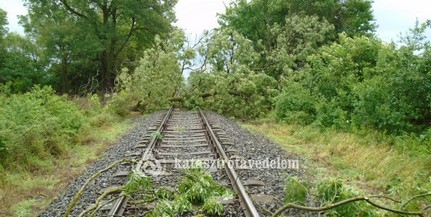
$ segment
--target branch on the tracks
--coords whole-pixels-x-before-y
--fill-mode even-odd
[[[120,186],[122,187],[114,187],[107,190],[100,196],[97,198],[95,203],[91,206],[82,212],[78,217],[82,217],[86,214],[91,211],[93,211],[90,215],[90,217],[91,217],[95,216],[96,212],[103,206],[100,204],[103,199],[110,194],[121,192],[124,188],[124,186]]]
[[[362,196],[360,197],[356,197],[347,199],[336,203],[321,207],[310,207],[297,204],[293,203],[289,203],[285,205],[276,211],[272,216],[273,217],[278,216],[283,212],[288,209],[298,209],[307,211],[318,212],[327,210],[331,209],[357,201],[364,201],[373,206],[377,208],[381,209],[398,214],[409,215],[423,216],[425,215],[424,210],[425,212],[425,208],[420,211],[406,211],[389,208],[378,204],[370,200],[371,197],[375,198],[381,196],[374,196],[366,197]],[[417,198],[416,196],[412,198]],[[388,199],[387,197],[384,198]]]
[[[119,160],[113,163],[107,167],[101,170],[100,170],[88,179],[87,180],[72,200],[67,209],[64,215],[62,216],[67,217],[68,217],[72,211],[78,201],[82,195],[85,189],[90,182],[99,176],[103,173],[111,169],[117,165],[123,163],[130,163],[128,164],[134,163],[134,161],[127,159],[121,159],[123,160]]]

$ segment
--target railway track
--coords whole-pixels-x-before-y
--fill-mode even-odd
[[[254,204],[252,197],[257,195],[248,195],[249,190],[264,185],[260,181],[251,179],[245,180],[239,176],[237,170],[251,170],[251,168],[243,167],[230,163],[242,158],[236,154],[236,150],[229,148],[233,144],[229,141],[221,130],[219,126],[210,124],[207,118],[201,110],[195,111],[183,111],[171,108],[161,120],[156,122],[158,126],[152,127],[142,141],[139,142],[134,148],[136,152],[129,155],[139,161],[134,168],[125,167],[129,170],[117,172],[117,176],[127,176],[131,169],[138,171],[143,171],[148,176],[152,176],[153,186],[175,189],[180,181],[179,180],[182,174],[182,170],[178,167],[190,166],[189,162],[206,162],[208,167],[206,172],[210,172],[216,181],[222,185],[229,187],[235,191],[235,198],[227,200],[220,201],[228,207],[229,212],[226,211],[224,216],[261,216]],[[129,203],[129,197],[119,195],[110,198],[118,198],[106,204],[97,215],[100,216],[142,216],[149,212],[154,208],[154,204],[149,204],[138,207]]]
[[[197,159],[201,162],[224,161],[224,155],[217,151],[217,144],[211,138],[215,136],[222,147],[228,159],[241,164],[231,165],[235,170],[237,176],[236,180],[241,180],[243,187],[256,208],[259,214],[246,214],[247,207],[239,203],[246,200],[240,198],[233,190],[235,186],[231,181],[225,167],[211,167],[199,172],[198,176],[206,178],[209,173],[213,183],[228,190],[227,194],[222,193],[212,194],[205,201],[217,201],[223,204],[222,209],[217,216],[269,216],[284,204],[285,192],[285,183],[286,177],[293,176],[300,177],[304,175],[303,169],[290,168],[289,159],[297,162],[296,157],[284,151],[275,143],[260,135],[250,133],[242,128],[236,123],[214,112],[205,111],[206,120],[210,123],[212,133],[205,128],[205,120],[201,118],[199,111],[188,111],[172,110],[168,117],[166,110],[156,112],[135,122],[136,126],[120,139],[113,146],[106,150],[101,158],[96,161],[74,180],[68,186],[39,216],[41,217],[76,216],[148,216],[201,216],[205,215],[214,216],[204,208],[205,203],[190,200],[189,190],[184,194],[181,187],[184,182],[194,170],[181,169],[189,164],[183,162]],[[158,215],[159,207],[178,205],[177,197],[186,198],[191,203],[187,211],[180,211],[174,207],[176,214]],[[151,186],[143,191],[139,189],[131,194],[128,189],[130,182],[139,176],[152,181]],[[172,193],[174,197],[160,197],[159,193],[162,189]],[[141,173],[136,173],[137,162],[141,162]],[[288,212],[290,216],[302,216],[293,210]],[[213,188],[206,188],[206,192],[213,192]],[[153,196],[154,200],[143,200]],[[249,166],[241,162],[250,162]]]

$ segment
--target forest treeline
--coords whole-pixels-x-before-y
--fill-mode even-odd
[[[220,17],[220,28],[208,34],[198,51],[210,68],[202,71],[194,70],[189,79],[191,97],[187,102],[189,106],[199,106],[213,109],[225,114],[245,119],[264,117],[269,113],[273,113],[277,120],[300,124],[312,124],[345,130],[364,129],[374,129],[391,134],[420,133],[425,140],[431,135],[429,130],[431,118],[431,81],[431,53],[429,39],[425,33],[431,27],[431,22],[418,23],[400,37],[399,42],[387,43],[383,42],[375,36],[376,25],[372,14],[371,1],[356,0],[342,1],[333,0],[329,1],[297,1],[235,0]]]
[[[174,26],[175,16],[173,9],[177,0],[158,1],[138,0],[107,1],[59,0],[48,1],[24,0],[29,14],[19,18],[25,29],[25,35],[9,32],[6,27],[6,12],[0,9],[0,82],[2,86],[0,94],[0,154],[6,155],[19,147],[31,145],[35,135],[42,136],[34,145],[35,149],[29,152],[45,155],[62,153],[56,142],[78,134],[85,125],[85,111],[69,104],[72,96],[93,97],[97,94],[109,113],[118,116],[125,116],[132,110],[148,112],[169,106],[173,99],[182,101],[184,107],[209,109],[240,119],[274,118],[279,121],[297,124],[310,124],[343,130],[375,130],[392,135],[415,135],[428,153],[431,134],[431,48],[426,32],[431,27],[431,22],[417,23],[396,42],[386,44],[375,36],[376,26],[372,11],[372,2],[367,0],[286,0],[282,1],[264,0],[236,0],[226,6],[226,11],[219,16],[220,27],[205,33],[195,40],[188,39],[182,30]],[[47,128],[41,118],[48,114],[56,128]],[[16,135],[9,132],[24,129],[39,129],[33,133]],[[61,135],[50,139],[57,127]],[[178,90],[183,95],[180,100],[174,97]],[[14,159],[2,158],[3,163]],[[74,116],[66,116],[67,111]]]

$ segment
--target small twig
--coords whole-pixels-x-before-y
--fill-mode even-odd
[[[431,192],[428,192],[426,193],[414,196],[408,200],[402,205],[401,209],[403,209],[406,205],[407,207],[407,204],[416,199],[422,197],[431,196]]]
[[[381,198],[385,199],[390,200],[396,203],[401,203],[401,201],[397,200],[387,196],[383,195],[376,195],[372,196],[368,196],[368,198]]]
[[[82,195],[86,187],[91,181],[99,176],[103,173],[111,169],[117,165],[121,163],[131,163],[135,162],[127,159],[121,159],[123,160],[119,160],[113,163],[109,166],[101,170],[100,170],[88,179],[81,188],[72,200],[72,201],[69,205],[64,215],[62,216],[67,217],[70,215],[70,214],[72,210]]]

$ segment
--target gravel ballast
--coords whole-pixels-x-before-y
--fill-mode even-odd
[[[63,216],[72,199],[87,180],[89,178],[100,170],[125,157],[126,153],[130,152],[137,143],[142,140],[146,133],[148,128],[155,125],[156,120],[161,119],[159,118],[167,112],[163,111],[159,111],[147,117],[137,120],[136,127],[123,136],[118,142],[108,149],[101,159],[97,161],[92,165],[80,176],[67,187],[66,191],[53,201],[45,211],[38,216],[44,217],[56,217]],[[99,196],[98,192],[109,185],[108,181],[112,175],[116,173],[121,168],[116,168],[116,169],[108,171],[95,180],[87,187],[70,216],[77,216],[91,204],[94,203],[95,199]],[[123,180],[119,180],[120,183]]]
[[[251,165],[252,169],[237,170],[238,174],[242,180],[258,180],[263,182],[264,186],[247,187],[248,192],[254,194],[269,195],[273,197],[270,203],[257,202],[257,207],[262,216],[268,216],[265,210],[273,212],[282,205],[284,198],[284,182],[287,176],[296,176],[301,177],[304,173],[304,169],[301,165],[302,160],[295,156],[290,154],[283,150],[276,144],[270,140],[260,135],[255,135],[243,129],[237,124],[223,116],[217,114],[208,110],[205,114],[212,125],[217,125],[221,128],[219,131],[225,134],[230,143],[229,148],[238,150],[228,154],[229,156],[236,155],[242,157],[245,162],[266,162],[288,160],[294,161],[299,163],[299,168],[267,168],[263,165],[258,166],[257,164]],[[44,217],[52,217],[63,216],[72,199],[87,179],[100,170],[108,166],[114,162],[124,158],[129,153],[134,151],[134,146],[146,136],[148,129],[157,125],[156,121],[162,118],[166,111],[159,111],[137,121],[136,127],[120,139],[117,143],[107,150],[103,157],[92,165],[80,176],[68,186],[64,193],[54,200],[44,212],[38,215]],[[112,178],[113,174],[126,168],[123,164],[105,173],[90,183],[81,197],[70,216],[77,216],[96,200],[99,195],[100,190],[113,184],[120,185],[125,182],[125,178]],[[288,214],[294,215],[295,211]],[[231,210],[228,215],[232,215]]]

